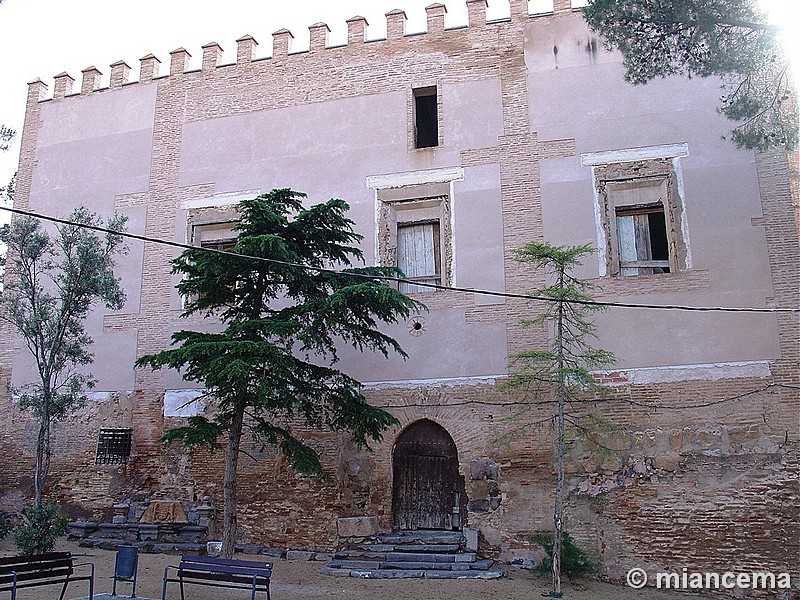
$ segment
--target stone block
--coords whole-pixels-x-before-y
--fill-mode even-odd
[[[663,470],[675,472],[679,470],[681,461],[680,455],[674,454],[667,455],[663,455],[654,457],[653,462],[654,467],[659,470]]]
[[[485,498],[489,496],[488,482],[484,478],[479,480],[472,480],[468,482],[468,496],[471,498]]]
[[[477,552],[478,548],[479,540],[479,530],[476,528],[469,528],[465,527],[462,532],[464,536],[465,540],[465,550],[472,552]]]
[[[486,499],[479,499],[475,500],[469,500],[467,507],[468,512],[479,513],[484,513],[489,511],[490,509],[489,501]]]
[[[307,561],[311,560],[313,556],[312,552],[296,550],[288,550],[285,557],[287,560],[300,561]]]
[[[337,528],[339,537],[349,538],[350,537],[364,537],[373,536],[378,533],[378,516],[364,516],[362,517],[347,517],[337,519]]]

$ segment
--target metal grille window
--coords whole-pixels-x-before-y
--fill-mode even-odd
[[[99,431],[96,455],[96,464],[120,464],[125,462],[130,456],[132,444],[132,428],[103,428]]]

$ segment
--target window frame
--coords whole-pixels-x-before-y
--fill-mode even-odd
[[[396,248],[396,266],[405,273],[403,278],[409,282],[417,282],[438,285],[442,284],[441,224],[439,219],[427,219],[419,221],[399,221],[396,226],[397,243]],[[428,225],[432,226],[431,239],[433,256],[431,261],[434,267],[434,272],[430,273],[411,275],[404,268],[404,262],[401,258],[401,231],[417,227],[424,227]],[[431,291],[436,288],[430,288],[412,283],[400,282],[398,288],[402,292],[407,294]]]
[[[595,186],[596,211],[598,219],[598,248],[600,264],[600,275],[623,278],[650,276],[662,277],[690,269],[691,263],[679,169],[676,158],[657,157],[650,159],[625,162],[596,164],[592,165]],[[653,273],[653,267],[658,268],[664,267],[664,261],[625,265],[620,256],[619,237],[617,218],[618,210],[623,213],[639,210],[663,211],[668,257],[666,261],[668,272]],[[617,202],[612,191],[617,185],[629,185],[637,182],[645,183],[652,182],[664,186],[664,190],[658,201],[631,203]],[[626,273],[622,271],[626,268],[648,270],[650,272]]]
[[[452,285],[453,257],[451,211],[449,194],[427,196],[422,194],[418,196],[414,192],[419,190],[412,189],[408,191],[409,196],[389,199],[379,199],[378,260],[379,265],[398,267],[398,227],[435,223],[439,225],[437,238],[438,254],[435,258],[438,275],[438,285]],[[422,293],[439,291],[434,288],[419,287],[422,289],[411,289],[408,293]],[[397,289],[405,287],[401,283]]]
[[[441,130],[441,95],[437,84],[415,87],[411,89],[411,136],[412,148],[416,150],[425,150],[434,149],[442,145]],[[426,132],[421,136],[420,132],[424,123]],[[427,114],[430,108],[434,111],[433,116]],[[427,119],[423,122],[421,117],[428,115]],[[425,139],[425,143],[420,143],[420,137]],[[422,98],[434,98],[423,102]]]
[[[677,270],[677,242],[671,238],[668,216],[669,212],[670,183],[668,175],[657,175],[653,176],[633,177],[604,180],[602,190],[607,214],[608,254],[610,261],[612,276],[628,277],[642,275],[666,274]],[[643,214],[660,214],[664,222],[664,231],[667,254],[667,259],[623,260],[622,253],[619,217],[642,215]],[[646,187],[663,188],[657,201],[618,202],[612,190],[616,187],[629,187],[638,184],[639,190]],[[641,238],[634,233],[634,247],[639,249],[635,242]],[[652,253],[653,245],[651,239],[647,250]],[[654,268],[667,269],[661,272],[654,272]],[[637,270],[637,272],[622,273],[625,270]],[[650,233],[648,224],[648,238]]]

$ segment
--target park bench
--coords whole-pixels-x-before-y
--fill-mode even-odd
[[[237,560],[212,557],[190,556],[182,556],[179,566],[170,565],[165,568],[161,599],[166,600],[167,582],[180,582],[181,599],[185,600],[184,591],[184,584],[188,583],[207,586],[246,589],[251,590],[251,600],[255,600],[257,592],[266,592],[266,600],[270,598],[269,587],[272,568],[272,564],[266,562]],[[171,570],[176,571],[170,577]]]
[[[63,584],[59,600],[63,600],[68,584],[75,581],[82,581],[87,580],[89,584],[89,600],[93,600],[94,576],[94,565],[90,563],[75,563],[70,552],[53,552],[44,554],[6,557],[0,557],[0,591],[11,591],[11,600],[16,600],[17,589],[30,588],[58,584]],[[90,567],[90,574],[80,575],[74,572],[75,567]]]

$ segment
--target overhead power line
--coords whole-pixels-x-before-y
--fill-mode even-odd
[[[235,256],[254,261],[317,272],[341,275],[369,280],[378,280],[386,282],[410,284],[435,290],[462,292],[494,297],[552,302],[552,298],[530,294],[522,294],[470,288],[466,288],[414,281],[399,277],[365,274],[318,267],[274,259],[243,254],[235,254]],[[700,312],[769,313],[800,313],[800,307],[734,307],[712,306],[691,306],[672,304],[629,303],[610,301],[588,300],[566,300],[567,303],[601,307],[658,310],[670,310]],[[16,208],[0,206],[0,210],[15,214],[60,224],[80,227],[108,234],[119,235],[126,238],[178,248],[184,250],[188,249],[231,256],[231,252],[227,250],[200,247],[170,240],[166,240],[128,232],[114,231],[104,227],[76,222],[61,218]]]

